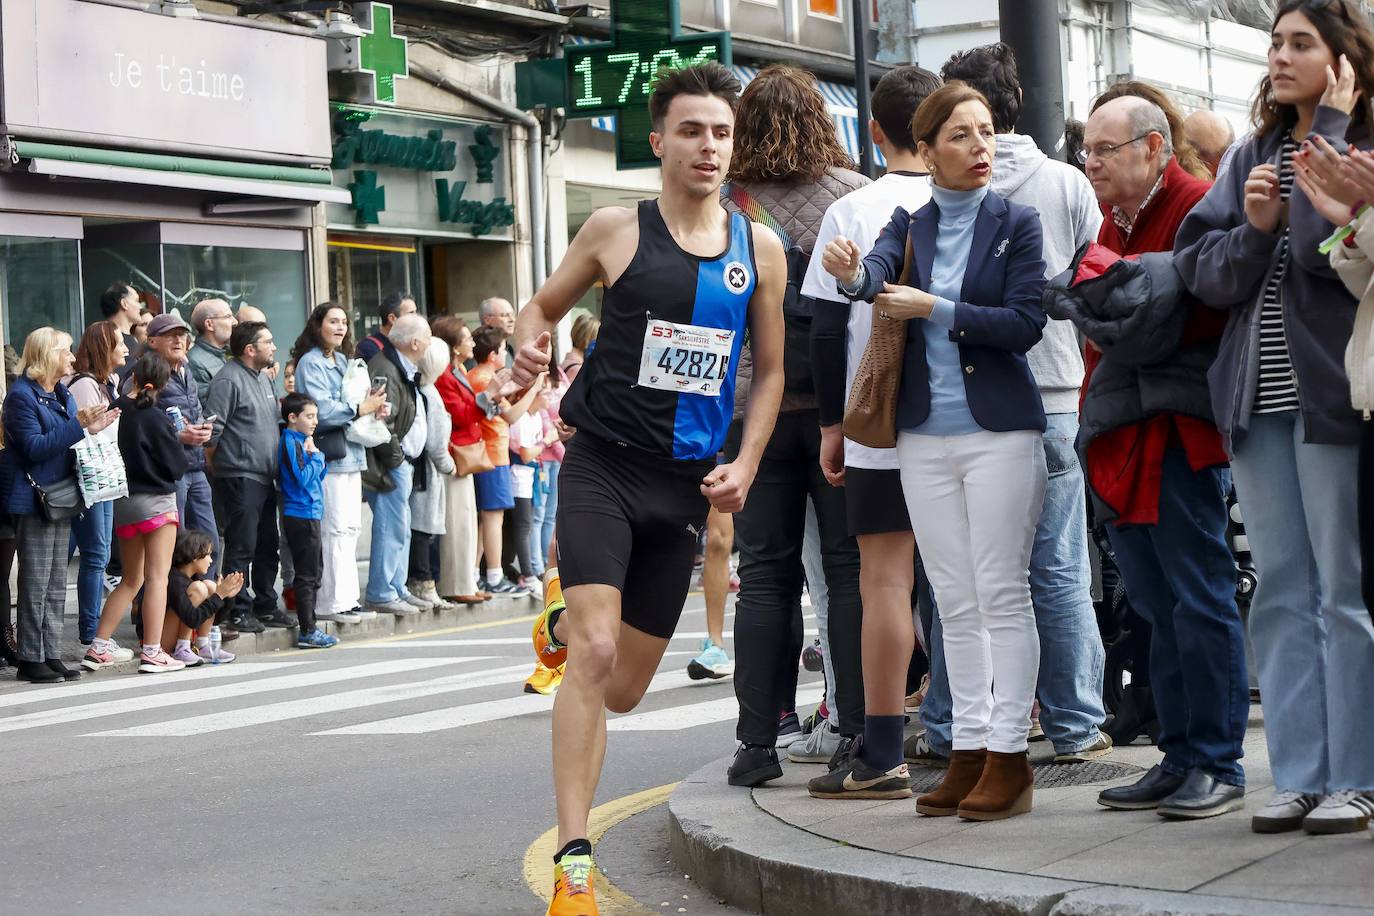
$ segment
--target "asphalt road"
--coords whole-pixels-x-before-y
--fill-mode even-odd
[[[86,676],[79,684],[39,687],[0,680],[0,912],[74,914],[543,913],[544,905],[526,882],[523,866],[528,848],[555,823],[549,759],[550,699],[519,692],[530,665],[528,608],[515,620],[310,653],[282,652],[182,674]],[[691,685],[684,674],[706,626],[700,596],[694,594],[650,692],[634,715],[614,718],[598,805],[669,784],[733,750],[734,702],[730,681]],[[667,813],[661,804],[612,827],[598,847],[599,864],[644,911],[699,914],[734,913],[712,902],[667,861]],[[814,695],[818,675],[802,674]]]

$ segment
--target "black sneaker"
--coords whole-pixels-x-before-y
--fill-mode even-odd
[[[861,736],[845,736],[841,735],[839,744],[827,764],[827,770],[833,771],[847,763],[852,756],[856,755],[861,745]]]
[[[274,608],[266,614],[259,613],[255,614],[257,621],[268,628],[293,628],[298,626],[298,620],[292,615],[288,614],[280,608]]]
[[[60,683],[64,681],[63,676],[49,668],[46,664],[30,662],[21,660],[17,666],[17,680],[38,684],[49,684]]]
[[[731,786],[755,787],[774,779],[779,778],[784,774],[775,748],[758,745],[741,744],[727,772],[728,782]]]
[[[802,740],[804,736],[798,714],[794,711],[785,714],[781,717],[775,747],[783,750],[796,742]]]
[[[823,776],[816,777],[809,781],[808,790],[811,797],[826,799],[901,799],[911,796],[911,783],[907,764],[903,761],[888,771],[880,771],[868,765],[859,755],[854,754],[844,763]]]
[[[80,671],[66,667],[60,659],[46,659],[45,663],[48,668],[59,675],[66,681],[79,681],[82,675]]]
[[[266,627],[254,617],[251,616],[233,617],[232,622],[235,629],[241,633],[252,633],[256,634],[265,632]]]

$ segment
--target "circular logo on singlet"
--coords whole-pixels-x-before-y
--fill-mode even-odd
[[[726,285],[734,294],[741,294],[748,288],[751,278],[749,269],[742,263],[738,261],[733,261],[726,265],[724,275]]]

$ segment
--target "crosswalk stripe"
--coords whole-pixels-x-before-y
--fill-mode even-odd
[[[397,659],[338,669],[323,670],[266,678],[245,683],[237,683],[149,696],[143,696],[47,710],[0,720],[0,733],[68,723],[128,713],[135,713],[204,701],[229,699],[275,691],[320,686],[354,679],[410,672],[452,664],[479,661],[486,657],[446,657]]]
[[[422,636],[412,640],[395,641],[384,643],[362,644],[347,647],[351,649],[411,649],[423,647],[472,647],[530,645],[529,637],[520,637],[487,637],[431,640],[425,641]],[[690,640],[697,641],[707,638],[710,634],[703,632],[681,632],[674,635],[672,640]],[[811,636],[819,635],[817,629],[805,629],[804,634]],[[733,640],[733,634],[725,633],[726,640]]]
[[[183,685],[204,680],[260,674],[266,671],[309,664],[307,660],[274,662],[237,662],[226,665],[205,665],[176,675],[142,676],[103,676],[72,685],[56,685],[44,689],[19,691],[0,695],[0,709],[54,700],[68,700],[73,698],[138,689],[151,689],[171,685]]]
[[[186,737],[374,706],[389,703],[415,700],[446,693],[501,685],[523,681],[533,668],[526,664],[478,672],[469,672],[416,683],[367,688],[346,692],[208,714],[200,716],[90,734],[82,737]]]
[[[717,700],[632,714],[612,719],[607,722],[607,732],[676,731],[702,725],[731,720],[737,718],[739,710],[737,697],[731,696]],[[796,696],[797,704],[817,702],[824,694],[823,685],[799,687]]]
[[[315,736],[424,734],[547,711],[553,707],[553,697],[523,695],[514,697],[435,710],[313,733]],[[648,687],[646,694],[676,689],[692,683],[685,671],[673,671],[656,676]]]

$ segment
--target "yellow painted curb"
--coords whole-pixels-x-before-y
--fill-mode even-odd
[[[588,824],[588,839],[595,845],[610,828],[632,816],[664,803],[678,783],[673,783],[615,799],[595,808],[590,812]],[[552,897],[552,857],[558,850],[558,833],[556,825],[544,833],[529,846],[525,854],[523,870],[525,879],[532,892],[547,903]],[[599,909],[603,914],[643,914],[659,912],[640,905],[614,885],[598,870],[594,877]]]

